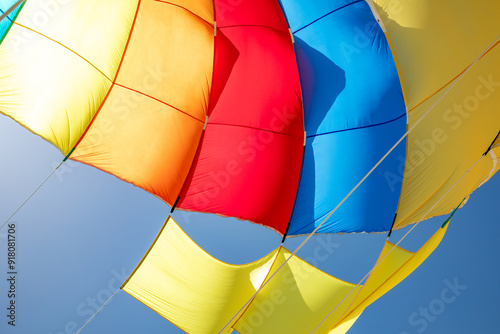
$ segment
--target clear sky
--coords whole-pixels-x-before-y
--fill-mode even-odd
[[[90,167],[69,161],[53,176],[11,221],[16,224],[16,293],[16,327],[8,326],[6,317],[8,305],[7,228],[0,231],[0,334],[52,334],[75,333],[104,301],[123,283],[147,250],[168,215],[169,209],[165,203],[142,190]],[[500,274],[498,236],[500,229],[498,197],[500,178],[496,176],[474,193],[465,207],[458,211],[441,245],[414,274],[367,309],[349,333],[354,334],[377,333],[411,334],[415,333],[442,334],[498,333],[498,306]],[[0,219],[2,223],[50,173],[63,157],[57,149],[4,116],[0,116]],[[245,263],[259,258],[278,246],[281,239],[276,233],[249,223],[213,216],[176,211],[173,216],[191,237],[213,256],[229,263]],[[320,269],[338,277],[356,283],[368,272],[378,255],[385,239],[384,235],[350,235],[346,236],[315,236],[298,255],[306,259],[316,247],[325,243],[331,246],[331,256],[319,264]],[[120,290],[114,298],[81,333],[91,334],[116,333],[182,333],[167,321],[124,292]],[[403,245],[414,252],[446,219],[439,217],[428,222],[422,223]],[[292,251],[302,239],[293,237],[284,244]],[[442,292],[447,288],[455,294],[444,298]],[[391,241],[395,242],[403,233],[397,232]]]

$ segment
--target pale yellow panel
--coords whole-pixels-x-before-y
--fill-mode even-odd
[[[393,46],[406,90],[409,110],[435,93],[457,76],[481,54],[495,40],[500,30],[500,2],[496,0],[473,1],[467,0],[396,0],[373,0],[379,13],[382,18]]]
[[[19,44],[18,41],[24,36],[25,30],[18,26],[14,25],[0,47],[0,112],[11,117],[27,128],[55,145],[66,155],[80,138],[98,109],[111,86],[111,82],[94,68],[75,54],[55,43],[39,35],[31,36],[29,42]]]
[[[500,47],[498,44],[467,72],[454,87],[447,86],[437,94],[420,105],[409,113],[409,126],[412,127],[429,110],[429,112],[408,136],[408,148],[402,190],[395,227],[397,229],[425,218],[448,213],[457,206],[460,201],[476,189],[483,181],[491,176],[494,161],[489,154],[483,157],[477,165],[457,184],[460,179],[482,156],[493,142],[500,128],[500,65]],[[452,88],[439,102],[438,100],[448,88]]]
[[[365,308],[371,304],[398,284],[411,274],[415,269],[419,267],[436,248],[438,246],[447,230],[448,224],[441,228],[415,253],[409,252],[389,242],[386,243],[377,261],[377,265],[366,281],[360,292],[342,319],[336,326],[349,325],[358,318]]]
[[[113,79],[121,59],[138,6],[138,0],[67,0],[61,1],[29,0],[23,8],[16,22],[63,45],[74,52],[78,54],[96,67],[108,77]],[[28,30],[23,33],[18,43],[22,44],[30,42],[35,33]],[[35,49],[31,49],[31,53],[36,53]]]
[[[277,254],[276,250],[258,261],[244,265],[230,265],[214,259],[195,244],[170,217],[153,246],[127,282],[123,285],[122,289],[185,331],[193,334],[202,333],[211,334],[218,333],[255,292],[262,282]],[[259,270],[263,268],[267,268],[263,276]],[[231,332],[230,325],[224,333]]]
[[[73,159],[94,166],[132,183],[161,198],[173,205],[188,173],[199,142],[204,123],[161,102],[139,93],[119,86],[113,86],[108,98],[86,134],[70,157]],[[145,74],[145,81],[155,82]]]
[[[117,83],[146,94],[164,102],[203,121],[207,113],[212,78],[214,46],[213,26],[185,9],[175,5],[153,0],[142,1],[128,48],[124,60],[117,78]],[[150,75],[149,81],[144,79],[145,73]]]
[[[66,155],[80,138],[100,106],[110,88],[127,41],[137,6],[137,1],[46,1],[30,0],[25,5],[12,29],[0,47],[0,112],[9,116],[27,128],[55,145]]]
[[[302,333],[311,333],[316,327],[332,310],[336,308],[332,316],[318,329],[317,333],[327,333],[332,326],[337,322],[353,300],[360,288],[354,284],[345,282],[329,275],[312,266],[298,257],[294,256],[272,279],[261,291],[252,302],[240,319],[233,327],[240,333],[249,334]],[[271,272],[275,272],[285,261],[290,255],[289,251],[282,248],[274,265]]]

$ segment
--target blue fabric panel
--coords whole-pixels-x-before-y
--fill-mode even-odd
[[[22,6],[23,5],[19,6],[0,22],[0,43],[2,42],[5,36],[9,30],[12,24],[19,12]],[[3,14],[14,5],[17,1],[18,0],[0,0],[0,15]]]
[[[296,51],[302,84],[307,142],[300,184],[288,235],[304,234],[312,231],[322,220],[380,159],[406,131],[406,110],[398,74],[390,48],[366,1],[328,1],[319,6],[323,11],[313,10],[310,2],[295,0],[283,0],[282,5],[290,24],[305,25],[298,28],[294,34]],[[321,228],[318,232],[380,232],[389,230],[396,212],[402,183],[395,185],[387,180],[388,175],[400,175],[404,167],[406,144],[402,143],[384,162]],[[304,7],[303,16],[297,14]]]
[[[291,1],[285,0],[280,1],[285,13],[291,29],[293,33],[298,31],[309,25],[323,16],[331,13],[352,3],[359,2],[361,0],[326,0],[304,1],[299,1],[295,0]]]
[[[406,118],[404,115],[397,120],[377,126],[337,132],[311,138],[306,146],[303,169],[294,211],[289,228],[288,235],[297,235],[311,233],[321,222],[354,187],[403,134],[406,126]],[[398,146],[383,162],[319,229],[318,233],[379,232],[390,230],[396,210],[401,188],[402,172],[404,168],[406,142],[402,141]]]

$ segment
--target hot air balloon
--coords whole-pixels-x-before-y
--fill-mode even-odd
[[[470,193],[496,173],[499,138],[497,50],[500,6],[491,1],[479,5],[402,1],[396,5],[390,1],[191,1],[171,1],[45,2],[7,3],[3,12],[17,4],[2,22],[0,111],[58,148],[63,153],[63,162],[74,160],[100,169],[143,189],[166,202],[173,211],[202,212],[249,221],[268,228],[285,238],[316,233],[389,233],[427,218],[452,212]],[[282,247],[247,265],[233,266],[208,258],[170,217],[143,259],[121,288],[190,334],[224,332],[232,328],[242,333],[304,332],[346,330],[370,302],[409,274],[438,244],[448,223],[419,250],[411,253],[389,242],[363,287],[325,275]],[[272,316],[263,317],[268,300],[293,300],[273,303]]]

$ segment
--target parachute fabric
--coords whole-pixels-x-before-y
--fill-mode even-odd
[[[386,241],[377,265],[363,287],[342,281],[323,272],[295,256],[278,272],[277,270],[291,254],[285,247],[279,247],[261,259],[246,265],[232,265],[221,262],[208,255],[187,236],[173,219],[169,218],[150,250],[121,288],[188,333],[227,333],[232,327],[240,333],[311,333],[323,319],[328,318],[317,331],[325,334],[333,329],[353,322],[367,306],[398,284],[419,266],[435,249],[445,234],[447,223],[415,254]],[[277,273],[242,312],[237,312],[271,274]],[[235,320],[229,321],[236,314]]]

